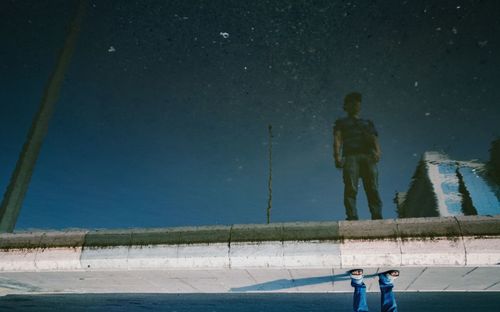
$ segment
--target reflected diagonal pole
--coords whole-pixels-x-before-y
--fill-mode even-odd
[[[24,145],[0,207],[0,232],[13,232],[26,193],[28,189],[29,184],[43,141],[48,129],[49,122],[53,112],[55,104],[58,99],[62,83],[76,45],[77,38],[87,6],[87,0],[80,0],[77,9],[76,13],[72,21],[63,47],[59,55],[56,66],[49,79],[44,92],[40,107],[34,119],[26,141]]]
[[[268,185],[268,203],[266,212],[267,218],[267,224],[270,224],[271,220],[272,200],[272,140],[273,136],[272,129],[272,125],[270,124],[268,125],[269,139],[269,146],[268,157],[269,164]]]

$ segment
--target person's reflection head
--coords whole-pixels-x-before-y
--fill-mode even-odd
[[[344,111],[346,111],[349,116],[354,116],[358,115],[361,109],[361,105],[362,97],[361,93],[357,92],[352,92],[348,94],[347,94],[344,99],[344,103],[343,107]]]

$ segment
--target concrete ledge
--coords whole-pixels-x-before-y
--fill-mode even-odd
[[[34,248],[26,249],[18,249],[0,250],[0,271],[6,271],[10,272],[15,271],[36,271],[38,270],[35,264],[36,254],[38,250]]]
[[[261,225],[208,226],[158,229],[140,229],[51,232],[32,232],[0,235],[0,271],[103,270],[223,268],[301,268],[308,267],[322,269],[328,268],[371,267],[496,266],[500,266],[500,216],[490,217],[431,218],[389,220],[292,223]]]
[[[77,270],[81,269],[81,264],[80,259],[82,248],[80,247],[56,247],[52,248],[43,248],[18,249],[0,250],[0,271],[54,271]]]
[[[228,245],[224,243],[217,243],[208,245],[204,244],[200,245],[178,245],[178,268],[227,268],[230,266],[229,249]]]
[[[385,266],[401,266],[402,262],[402,255],[400,247],[400,241],[395,239],[380,239],[378,240],[346,240],[340,245],[341,259],[342,267],[362,267]]]
[[[22,233],[18,233],[14,234],[8,233],[4,233],[0,234],[0,249],[13,249],[34,248],[39,248],[41,244],[40,244],[42,237],[45,233],[43,232],[24,232]]]
[[[421,218],[399,219],[396,220],[398,235],[399,237],[404,238],[410,237],[413,238],[422,238],[445,237],[457,237],[462,236],[458,222],[454,217],[442,217],[440,218]]]
[[[246,268],[269,267],[273,268],[284,267],[284,256],[283,243],[281,242],[272,241],[268,242],[238,242],[231,244],[229,255],[232,268]]]
[[[228,226],[204,226],[200,227],[188,227],[168,228],[146,229],[132,229],[131,245],[166,245],[189,244],[198,244],[203,243],[207,244],[214,243],[226,243],[229,241],[231,228]]]
[[[77,230],[75,231],[62,231],[40,232],[25,232],[17,234],[0,234],[0,249],[21,249],[40,248],[65,247],[81,247],[84,243],[87,231]]]
[[[175,245],[180,244],[216,243],[229,242],[231,227],[227,226],[204,226],[202,227],[189,227],[167,228],[145,229],[128,229],[106,230],[96,230],[87,233],[84,244],[87,247],[118,246],[146,245],[169,244]]]
[[[84,247],[99,247],[122,246],[130,246],[132,239],[132,230],[124,230],[118,229],[116,230],[97,230],[88,232],[85,237],[84,243]]]
[[[340,240],[339,226],[339,222],[300,222],[295,223],[283,223],[282,241],[298,241],[321,240]]]
[[[341,244],[330,241],[326,242],[316,241],[311,241],[307,242],[284,242],[282,247],[283,249],[283,263],[284,267],[292,267],[326,268],[341,267],[342,265],[340,245]]]
[[[72,247],[74,248],[83,246],[85,241],[85,237],[88,231],[80,230],[74,231],[49,232],[47,232],[42,235],[40,242],[40,248],[63,247]]]
[[[82,250],[82,246],[78,247],[66,247],[46,248],[37,250],[35,261],[35,265],[37,270],[44,271],[70,271],[77,270],[81,269],[81,265],[80,258]]]
[[[198,244],[226,243],[230,244],[238,242],[299,241],[309,241],[314,240],[323,241],[397,239],[431,239],[439,237],[446,237],[450,239],[457,239],[468,236],[500,236],[500,216],[468,216],[466,217],[423,218],[352,221],[280,223],[266,225],[262,224],[246,225],[189,227],[146,229],[112,229],[96,230],[23,232],[14,234],[0,234],[0,249],[11,249],[61,247],[72,247],[83,246],[86,248],[95,247],[159,245]]]
[[[401,266],[466,266],[466,253],[462,239],[436,238],[427,240],[417,239],[403,239],[401,242]]]
[[[459,224],[462,236],[498,236],[500,231],[500,216],[460,216],[455,218]]]
[[[396,221],[391,219],[384,220],[379,220],[349,221],[339,221],[339,233],[342,239],[352,240],[353,239],[386,239],[384,238],[394,239],[398,237],[398,229]]]
[[[131,245],[139,246],[150,245],[174,245],[179,243],[180,239],[180,234],[179,230],[170,228],[158,228],[154,229],[133,229],[131,239]]]
[[[283,237],[283,225],[280,223],[273,223],[275,224],[263,225],[265,224],[242,225],[235,225],[232,227],[230,241],[233,242],[254,242],[277,241],[282,241]]]
[[[500,216],[467,217],[354,221],[291,223],[263,225],[248,225],[138,229],[55,231],[30,232],[0,235],[0,294],[31,292],[43,293],[58,292],[100,293],[107,292],[154,292],[177,293],[271,291],[288,292],[353,292],[346,271],[355,267],[365,268],[368,291],[376,291],[376,273],[392,268],[398,268],[403,273],[396,286],[395,291],[454,291],[461,290],[500,291]]]
[[[488,237],[479,239],[476,237],[464,237],[464,241],[466,261],[467,265],[487,266],[490,265],[500,266],[500,237]]]
[[[138,270],[147,269],[268,268],[292,269],[297,268],[313,268],[324,269],[328,268],[377,267],[446,267],[487,266],[500,267],[500,237],[477,237],[470,236],[462,238],[436,237],[430,239],[413,238],[381,239],[351,239],[340,241],[321,240],[311,241],[279,241],[196,244],[71,247],[7,249],[0,250],[0,272],[16,272],[82,270]]]
[[[98,269],[96,270],[105,269],[127,269],[128,263],[127,265],[129,246],[107,246],[105,247],[89,247],[83,249],[80,255],[81,269],[87,270],[87,269],[91,270]]]
[[[179,228],[179,244],[199,244],[222,243],[228,243],[230,239],[231,235],[231,227],[227,226],[204,226],[202,227],[191,227]]]

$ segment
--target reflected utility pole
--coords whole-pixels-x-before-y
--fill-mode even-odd
[[[34,168],[54,109],[54,106],[59,96],[59,92],[72,55],[74,51],[77,38],[87,5],[87,0],[79,0],[77,11],[71,23],[66,40],[58,58],[56,66],[50,77],[46,86],[39,110],[34,119],[26,141],[24,145],[0,207],[0,232],[13,232]]]
[[[270,124],[268,125],[269,139],[269,145],[268,143],[269,149],[269,166],[268,187],[268,196],[267,217],[267,224],[271,223],[270,222],[271,217],[272,201],[272,140],[273,136],[272,131],[272,125]]]

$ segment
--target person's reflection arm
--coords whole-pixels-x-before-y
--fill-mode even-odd
[[[341,168],[342,166],[341,148],[342,144],[342,135],[340,130],[334,130],[334,136],[333,134],[334,140],[334,145],[333,143],[334,149],[334,159],[336,168]]]
[[[381,150],[379,142],[377,136],[373,136],[373,141],[375,150],[374,153],[374,157],[376,162],[379,162],[381,157]]]

